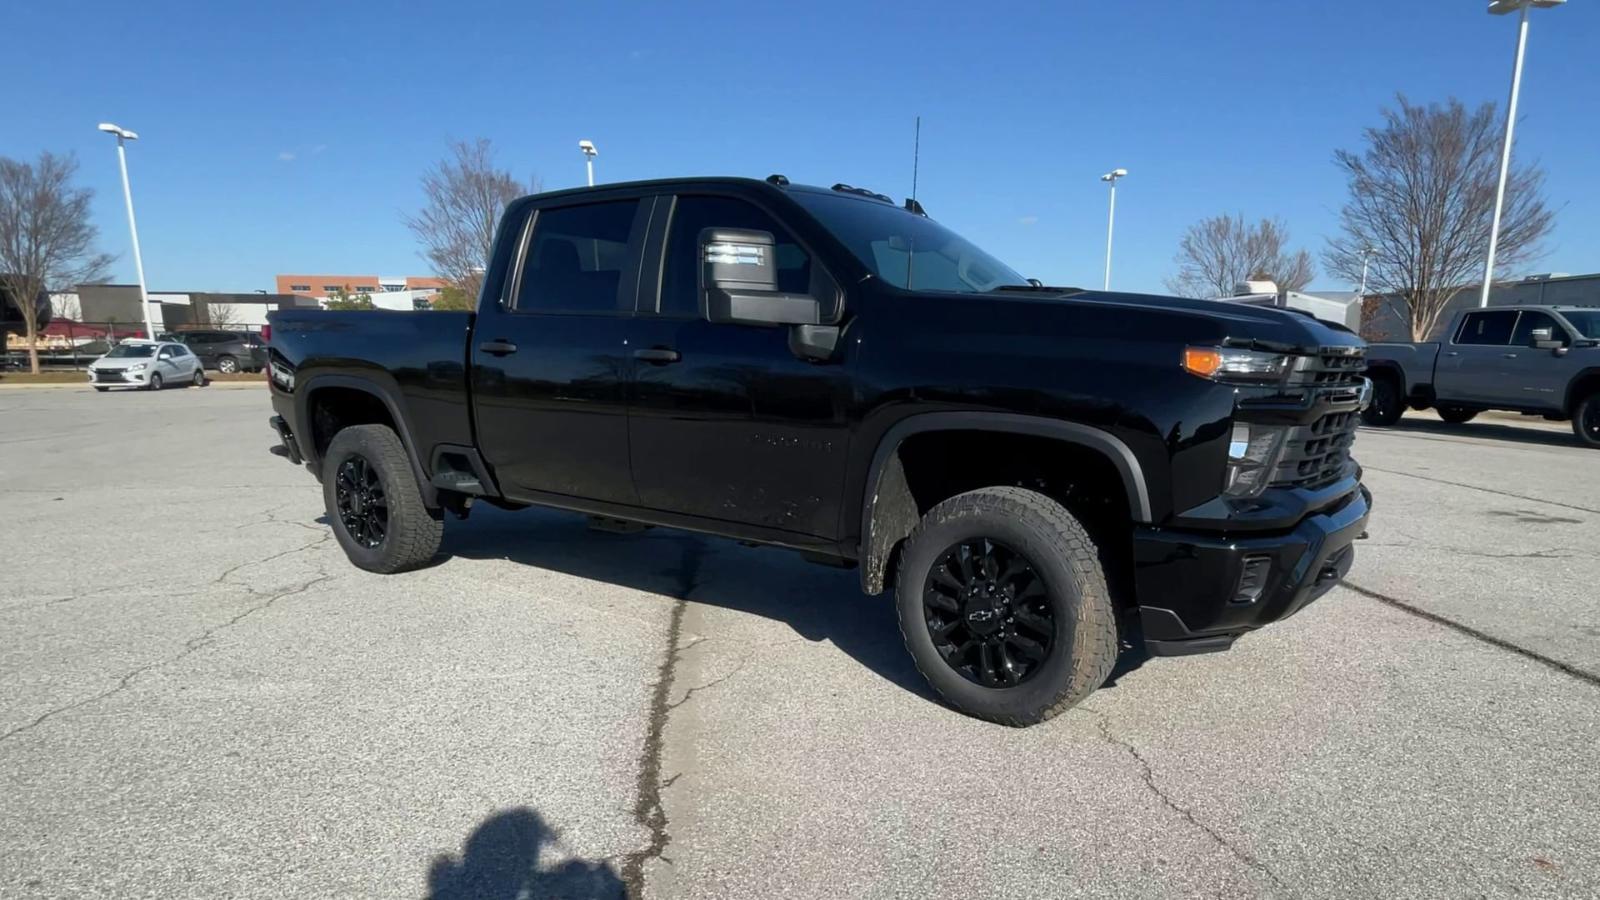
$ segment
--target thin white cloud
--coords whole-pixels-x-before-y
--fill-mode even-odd
[[[1036,215],[1028,215],[1018,218],[1018,223],[1024,226],[1030,226],[1034,225],[1039,221],[1039,217]]]
[[[296,154],[291,151],[286,150],[278,152],[277,159],[282,162],[289,162],[296,159]]]

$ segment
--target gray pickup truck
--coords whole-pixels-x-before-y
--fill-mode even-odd
[[[1541,415],[1550,420],[1571,420],[1575,434],[1587,446],[1600,448],[1600,309],[1544,306],[1521,306],[1509,308],[1471,309],[1458,314],[1443,342],[1370,344],[1367,373],[1373,384],[1373,400],[1362,416],[1367,425],[1391,425],[1399,419],[1406,406],[1417,409],[1435,408],[1443,421],[1465,423],[1482,410],[1494,409]]]

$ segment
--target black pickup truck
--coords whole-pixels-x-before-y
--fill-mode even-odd
[[[465,516],[475,502],[510,508],[538,505],[794,548],[816,561],[857,567],[867,595],[893,589],[904,638],[919,670],[949,703],[976,716],[1016,726],[1041,721],[1079,701],[1105,680],[1123,643],[1167,656],[1227,649],[1243,633],[1288,616],[1330,589],[1348,570],[1371,503],[1349,449],[1369,389],[1359,337],[1293,311],[1039,286],[926,216],[919,207],[846,185],[808,187],[773,178],[651,181],[541,194],[511,203],[502,219],[476,313],[279,311],[269,314],[270,385],[280,452],[319,476],[336,537],[356,566],[383,573],[420,566],[436,555],[446,514]]]

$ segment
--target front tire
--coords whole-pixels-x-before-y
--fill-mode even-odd
[[[1116,617],[1096,548],[1085,529],[1063,506],[1043,494],[1014,487],[988,487],[949,498],[931,509],[906,541],[897,571],[896,604],[902,635],[919,671],[946,702],[967,715],[1018,728],[1047,720],[1083,700],[1103,683],[1115,664],[1118,648]]]
[[[1600,449],[1600,392],[1596,392],[1583,399],[1574,410],[1572,425],[1575,435],[1587,447]]]
[[[103,387],[95,386],[95,391],[103,393],[109,391],[109,387]]]
[[[335,435],[321,464],[326,511],[336,537],[352,563],[368,571],[387,574],[413,569],[432,560],[442,540],[443,522],[435,511],[427,509],[403,444],[393,430],[384,425],[359,425],[342,429]]]
[[[1362,421],[1369,426],[1386,427],[1394,425],[1401,418],[1405,406],[1400,387],[1395,378],[1389,375],[1372,375],[1373,389],[1370,405],[1361,414]]]
[[[1455,406],[1440,406],[1435,409],[1442,421],[1452,424],[1461,424],[1471,421],[1477,414],[1476,410]]]
[[[148,382],[147,389],[151,391],[157,391],[161,390],[163,386],[163,382],[159,373],[152,373]]]

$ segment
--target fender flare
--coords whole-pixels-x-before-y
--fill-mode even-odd
[[[1579,393],[1578,387],[1586,382],[1593,384],[1596,378],[1600,378],[1600,367],[1588,367],[1573,375],[1569,381],[1566,389],[1563,407],[1563,413],[1569,416],[1575,415],[1578,405],[1585,395]]]
[[[1121,476],[1131,518],[1138,523],[1152,522],[1153,514],[1148,485],[1137,457],[1123,441],[1103,429],[1064,420],[1018,414],[974,411],[914,414],[893,425],[879,441],[869,469],[861,509],[860,536],[861,583],[866,594],[880,594],[884,587],[888,557],[894,546],[909,533],[916,520],[915,509],[906,510],[909,495],[897,451],[906,438],[916,434],[937,431],[992,431],[1049,438],[1091,449],[1107,459]],[[892,519],[890,528],[873,529],[873,523],[880,504]]]
[[[315,445],[314,425],[310,417],[311,399],[320,388],[340,388],[357,390],[377,398],[385,407],[397,427],[399,437],[410,461],[425,505],[430,508],[438,508],[437,490],[431,483],[413,440],[413,433],[410,420],[401,401],[398,386],[386,384],[368,377],[330,373],[315,375],[298,385],[295,391],[295,419],[304,438],[300,443],[307,464],[320,479],[321,456]]]

